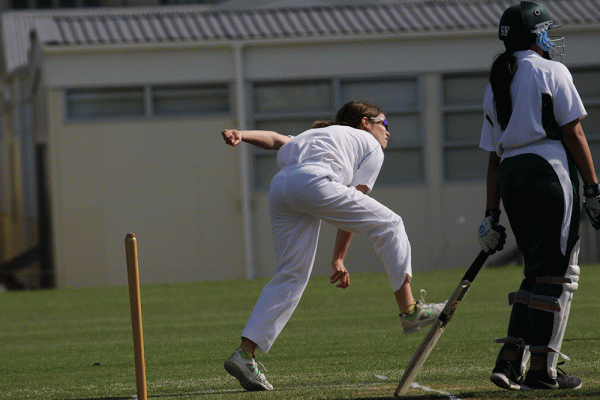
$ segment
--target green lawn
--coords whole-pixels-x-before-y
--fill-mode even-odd
[[[428,329],[413,335],[403,335],[389,284],[385,275],[354,275],[349,289],[341,290],[330,285],[326,276],[312,279],[297,310],[268,355],[259,354],[258,358],[269,371],[265,374],[276,389],[271,392],[250,393],[242,391],[235,380],[224,371],[222,364],[237,346],[242,328],[266,280],[143,286],[141,290],[147,377],[149,399],[368,399],[391,398],[400,376]],[[135,396],[135,378],[128,292],[126,287],[0,293],[0,350],[0,399],[126,399]],[[563,366],[567,373],[581,377],[585,386],[578,391],[528,392],[511,392],[498,389],[487,381],[499,347],[491,340],[504,336],[509,312],[506,293],[516,290],[522,275],[520,267],[483,269],[416,379],[421,388],[412,388],[406,398],[533,399],[563,398],[600,399],[600,296],[600,266],[582,266],[580,287],[575,296],[562,350],[573,359]],[[417,273],[413,281],[415,296],[422,287],[429,292],[427,300],[437,302],[447,299],[461,279],[463,271]]]

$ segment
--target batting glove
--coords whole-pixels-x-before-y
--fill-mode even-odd
[[[592,227],[596,229],[596,230],[600,229],[600,184],[585,184],[584,187],[584,194],[585,198],[584,204],[586,213],[590,219]]]
[[[479,228],[479,243],[483,251],[491,255],[498,251],[502,250],[506,242],[507,235],[505,232],[505,227],[498,224],[500,214],[500,210],[486,210],[486,217],[481,224]]]

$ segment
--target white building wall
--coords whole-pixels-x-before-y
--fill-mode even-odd
[[[138,237],[141,281],[147,283],[243,278],[245,269],[240,200],[239,150],[224,146],[219,130],[239,124],[236,116],[155,120],[139,120],[78,123],[65,121],[64,88],[193,82],[233,82],[235,78],[234,50],[226,44],[209,45],[170,44],[163,46],[73,47],[63,49],[45,46],[40,83],[47,89],[51,183],[57,282],[60,287],[84,286],[126,283],[123,239],[129,231]],[[492,33],[470,37],[390,38],[349,41],[325,41],[249,43],[244,47],[244,75],[247,80],[301,79],[315,77],[420,74],[423,78],[426,183],[393,187],[376,187],[372,195],[402,216],[413,247],[414,270],[467,267],[480,249],[474,237],[485,207],[485,182],[448,183],[443,181],[441,140],[440,81],[442,72],[487,71],[495,54],[503,49]],[[271,238],[266,191],[253,192],[253,235],[256,272],[261,277],[272,276],[275,259]],[[598,64],[597,53],[588,51],[595,42],[590,32],[565,31],[568,45],[566,65]],[[355,236],[346,262],[351,273],[383,272],[369,243]],[[329,274],[335,230],[324,225],[315,267],[315,274]]]
[[[229,46],[212,46],[202,47],[185,44],[170,44],[159,46],[154,45],[140,46],[88,46],[63,48],[50,46],[44,48],[45,57],[43,73],[45,86],[53,88],[136,85],[189,82],[233,81],[234,72],[233,54]]]
[[[221,118],[101,123],[64,123],[62,91],[56,90],[49,93],[49,111],[51,118],[50,161],[53,165],[51,184],[57,286],[65,287],[123,284],[127,283],[124,247],[125,234],[133,232],[138,240],[141,283],[187,282],[199,280],[236,279],[243,277],[239,205],[237,186],[239,175],[235,153],[214,150],[223,146],[218,133],[221,127],[235,124],[231,118]]]

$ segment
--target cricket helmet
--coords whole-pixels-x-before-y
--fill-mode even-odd
[[[538,45],[543,51],[548,51],[552,49],[553,54],[564,55],[564,37],[549,39],[547,30],[561,27],[554,24],[545,8],[539,4],[531,1],[523,1],[512,5],[506,9],[500,19],[498,32],[500,41],[501,39],[507,47],[518,48],[525,48],[534,43]]]

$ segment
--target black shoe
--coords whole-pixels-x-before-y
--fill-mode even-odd
[[[546,371],[529,371],[526,376],[525,380],[521,386],[521,390],[550,389],[578,389],[582,387],[582,382],[580,378],[566,375],[561,369],[558,369],[557,374],[557,379],[552,379],[547,375]]]
[[[523,381],[523,377],[516,372],[512,363],[506,360],[498,360],[498,361],[490,377],[490,381],[500,388],[512,390],[520,390]],[[520,371],[520,365],[519,368]]]

